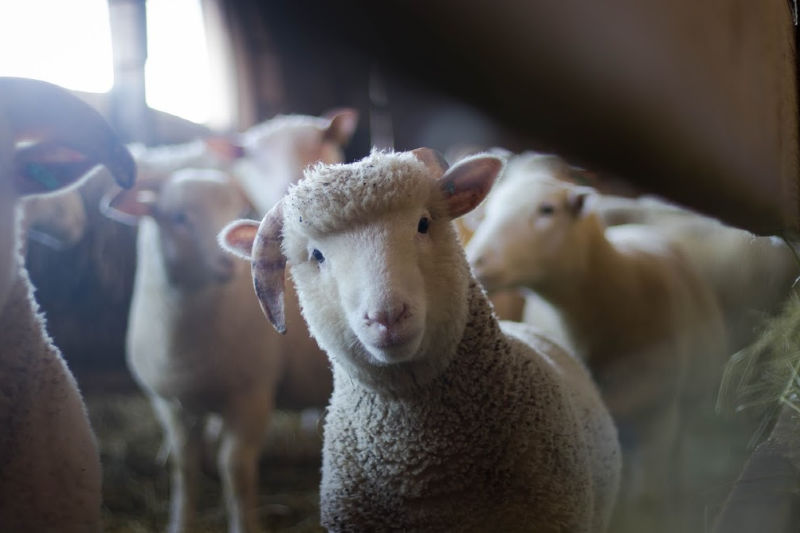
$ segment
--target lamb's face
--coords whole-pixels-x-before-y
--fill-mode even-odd
[[[525,286],[535,288],[548,281],[553,274],[566,272],[579,261],[583,250],[580,229],[585,191],[556,182],[510,181],[500,183],[488,200],[485,218],[473,236],[466,249],[468,259],[476,276],[489,291],[512,287]]]
[[[418,206],[387,213],[356,227],[315,238],[307,238],[297,257],[289,258],[293,266],[291,270],[303,308],[312,311],[304,313],[314,336],[329,353],[340,354],[355,358],[351,363],[382,365],[418,360],[430,352],[438,330],[446,328],[448,322],[460,323],[461,308],[453,303],[453,294],[464,294],[466,276],[461,252],[457,248],[452,226],[447,219],[434,219],[427,208]],[[462,258],[461,266],[456,258]]]
[[[164,185],[158,196],[157,205],[152,215],[158,223],[161,249],[170,280],[177,286],[192,288],[200,287],[210,283],[225,283],[237,275],[249,275],[246,266],[236,261],[218,247],[216,237],[220,230],[229,222],[246,214],[250,210],[244,197],[227,179],[224,173],[214,170],[186,169],[175,173]]]
[[[437,375],[455,356],[467,322],[468,293],[472,278],[451,220],[472,210],[486,195],[503,167],[502,158],[486,155],[467,158],[448,170],[440,155],[425,147],[412,152],[396,153],[374,152],[360,161],[346,165],[322,165],[312,168],[260,222],[239,219],[226,226],[219,236],[221,246],[237,256],[251,261],[255,291],[266,316],[279,333],[287,331],[283,304],[285,265],[289,264],[308,329],[335,364],[370,386],[386,387],[384,380],[388,365],[416,385]]]

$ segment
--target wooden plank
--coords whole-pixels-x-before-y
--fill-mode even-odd
[[[317,44],[333,40],[473,104],[529,138],[533,147],[560,152],[576,162],[623,178],[643,190],[660,194],[764,235],[799,229],[797,96],[793,20],[786,0],[673,0],[666,2],[631,0],[571,0],[524,2],[509,0],[487,2],[446,0],[361,2],[354,0],[311,2],[299,0],[284,8],[283,16]]]

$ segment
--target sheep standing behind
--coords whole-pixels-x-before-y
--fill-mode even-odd
[[[775,315],[780,309],[793,284],[800,274],[800,264],[788,245],[777,237],[760,237],[743,230],[728,226],[712,218],[704,216],[654,198],[630,199],[599,195],[593,203],[593,209],[610,225],[637,223],[652,227],[676,244],[716,295],[723,313],[730,351],[735,352],[753,342],[761,324],[767,316]]]
[[[721,314],[712,292],[677,249],[651,228],[629,225],[606,229],[597,215],[586,208],[586,191],[553,179],[548,167],[509,173],[487,202],[485,218],[466,250],[476,275],[488,290],[510,287],[527,287],[556,307],[571,344],[586,361],[618,426],[624,461],[618,528],[638,509],[650,523],[633,522],[632,530],[665,531],[683,530],[674,520],[675,509],[669,507],[679,476],[673,462],[682,416],[700,400],[706,413],[712,408],[713,377],[724,362],[725,340]],[[688,513],[695,519],[702,516],[702,509],[694,509]]]
[[[172,462],[170,531],[192,531],[195,526],[196,492],[203,453],[205,420],[210,415],[219,415],[223,422],[218,460],[229,518],[230,531],[257,531],[257,461],[281,371],[281,360],[270,355],[271,336],[258,326],[258,308],[246,298],[251,290],[248,272],[219,252],[214,236],[225,223],[249,211],[249,204],[224,172],[208,169],[184,169],[173,174],[156,191],[139,188],[116,196],[110,208],[131,216],[143,217],[139,227],[136,274],[127,340],[128,365],[140,386],[147,394],[167,436]]]
[[[100,530],[101,476],[98,452],[77,386],[57,348],[51,343],[36,305],[20,253],[20,222],[17,211],[20,199],[30,194],[50,192],[72,184],[97,164],[105,164],[121,184],[130,186],[135,175],[133,160],[100,116],[69,93],[44,82],[12,78],[0,78],[0,428],[0,525],[4,531],[53,531],[82,533]],[[24,139],[34,143],[16,144]]]
[[[330,117],[317,117],[301,115],[281,115],[255,126],[244,132],[237,141],[244,157],[235,161],[232,172],[255,206],[260,217],[267,213],[284,194],[290,185],[301,179],[303,170],[311,164],[318,162],[337,163],[344,161],[342,147],[347,144],[355,130],[359,115],[354,109],[344,108],[332,113]]]
[[[258,179],[261,204],[269,190],[281,195],[290,182],[300,178],[303,168],[321,157],[333,162],[342,160],[341,144],[352,132],[352,124],[338,115],[330,120],[298,116],[276,118],[244,136],[261,141],[245,143],[243,155],[225,174],[221,170],[184,168],[161,178],[158,169],[175,170],[176,166],[169,153],[178,154],[177,161],[204,160],[194,157],[203,151],[194,145],[179,151],[161,150],[157,158],[141,151],[150,175],[137,190],[126,192],[114,199],[108,210],[112,216],[140,219],[137,268],[127,341],[129,367],[149,397],[167,435],[173,462],[170,531],[192,531],[196,510],[196,481],[201,469],[204,421],[211,415],[219,415],[222,422],[218,459],[231,531],[257,532],[257,463],[267,423],[274,406],[296,408],[324,406],[331,391],[331,377],[326,358],[303,326],[296,299],[289,299],[289,317],[297,330],[289,339],[263,328],[263,318],[252,292],[252,282],[245,265],[235,262],[217,246],[216,236],[225,224],[253,210],[243,185],[255,186]],[[268,163],[276,174],[266,174]]]
[[[479,156],[467,159],[447,171],[432,150],[420,149],[410,153],[379,153],[349,165],[321,165],[313,168],[261,222],[241,221],[230,224],[220,237],[223,246],[251,260],[257,296],[276,329],[285,330],[283,304],[284,268],[288,261],[309,329],[328,355],[334,369],[334,387],[325,424],[321,492],[321,522],[329,531],[603,531],[615,497],[619,465],[619,450],[613,425],[583,365],[524,325],[497,322],[484,293],[471,276],[451,220],[476,207],[503,166],[499,157]]]

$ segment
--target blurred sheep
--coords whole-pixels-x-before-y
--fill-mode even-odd
[[[522,286],[534,291],[557,310],[567,338],[589,366],[619,429],[624,461],[619,516],[628,514],[632,508],[648,509],[650,531],[668,531],[678,523],[666,519],[674,513],[668,511],[677,477],[670,465],[677,447],[681,418],[700,396],[710,411],[714,374],[722,367],[726,347],[721,312],[712,291],[675,244],[644,224],[606,228],[599,216],[587,207],[587,191],[559,179],[567,166],[552,155],[527,158],[522,166],[510,168],[486,203],[486,216],[467,247],[467,255],[476,275],[488,290]]]
[[[168,437],[173,464],[170,531],[191,531],[196,513],[195,488],[201,465],[205,422],[209,415],[222,418],[218,464],[222,478],[231,531],[258,531],[256,464],[269,418],[274,406],[296,408],[324,406],[331,392],[331,378],[326,359],[302,325],[296,298],[290,301],[291,317],[298,327],[291,337],[282,337],[263,328],[260,310],[252,294],[252,285],[246,265],[235,263],[217,246],[216,237],[224,224],[253,210],[251,202],[263,206],[301,176],[302,170],[322,157],[329,162],[341,162],[341,146],[353,132],[355,115],[345,110],[328,119],[302,116],[278,117],[243,134],[244,146],[240,149],[222,142],[213,147],[196,143],[135,152],[145,175],[136,190],[123,192],[112,200],[105,211],[113,217],[131,222],[140,221],[137,270],[127,339],[128,363],[140,386],[147,392]],[[236,157],[220,158],[206,151],[226,149]]]
[[[31,194],[51,192],[72,184],[98,163],[105,165],[122,185],[130,186],[135,176],[134,162],[104,121],[97,113],[64,90],[43,82],[16,78],[0,78],[0,427],[4,428],[0,438],[0,523],[5,531],[57,531],[82,533],[100,530],[101,474],[97,448],[77,386],[58,350],[51,342],[38,309],[19,249],[21,236],[17,210],[21,198]]]

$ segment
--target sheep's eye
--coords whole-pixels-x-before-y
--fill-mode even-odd
[[[188,215],[184,212],[175,212],[170,217],[170,222],[174,225],[186,225],[188,222]]]
[[[324,263],[325,259],[322,253],[317,249],[313,249],[312,253],[312,257],[319,263]]]
[[[418,232],[424,234],[428,232],[429,226],[429,220],[427,217],[423,217],[419,220],[418,227]]]
[[[543,204],[539,206],[539,214],[543,216],[549,216],[553,215],[555,211],[555,207],[551,204]]]

